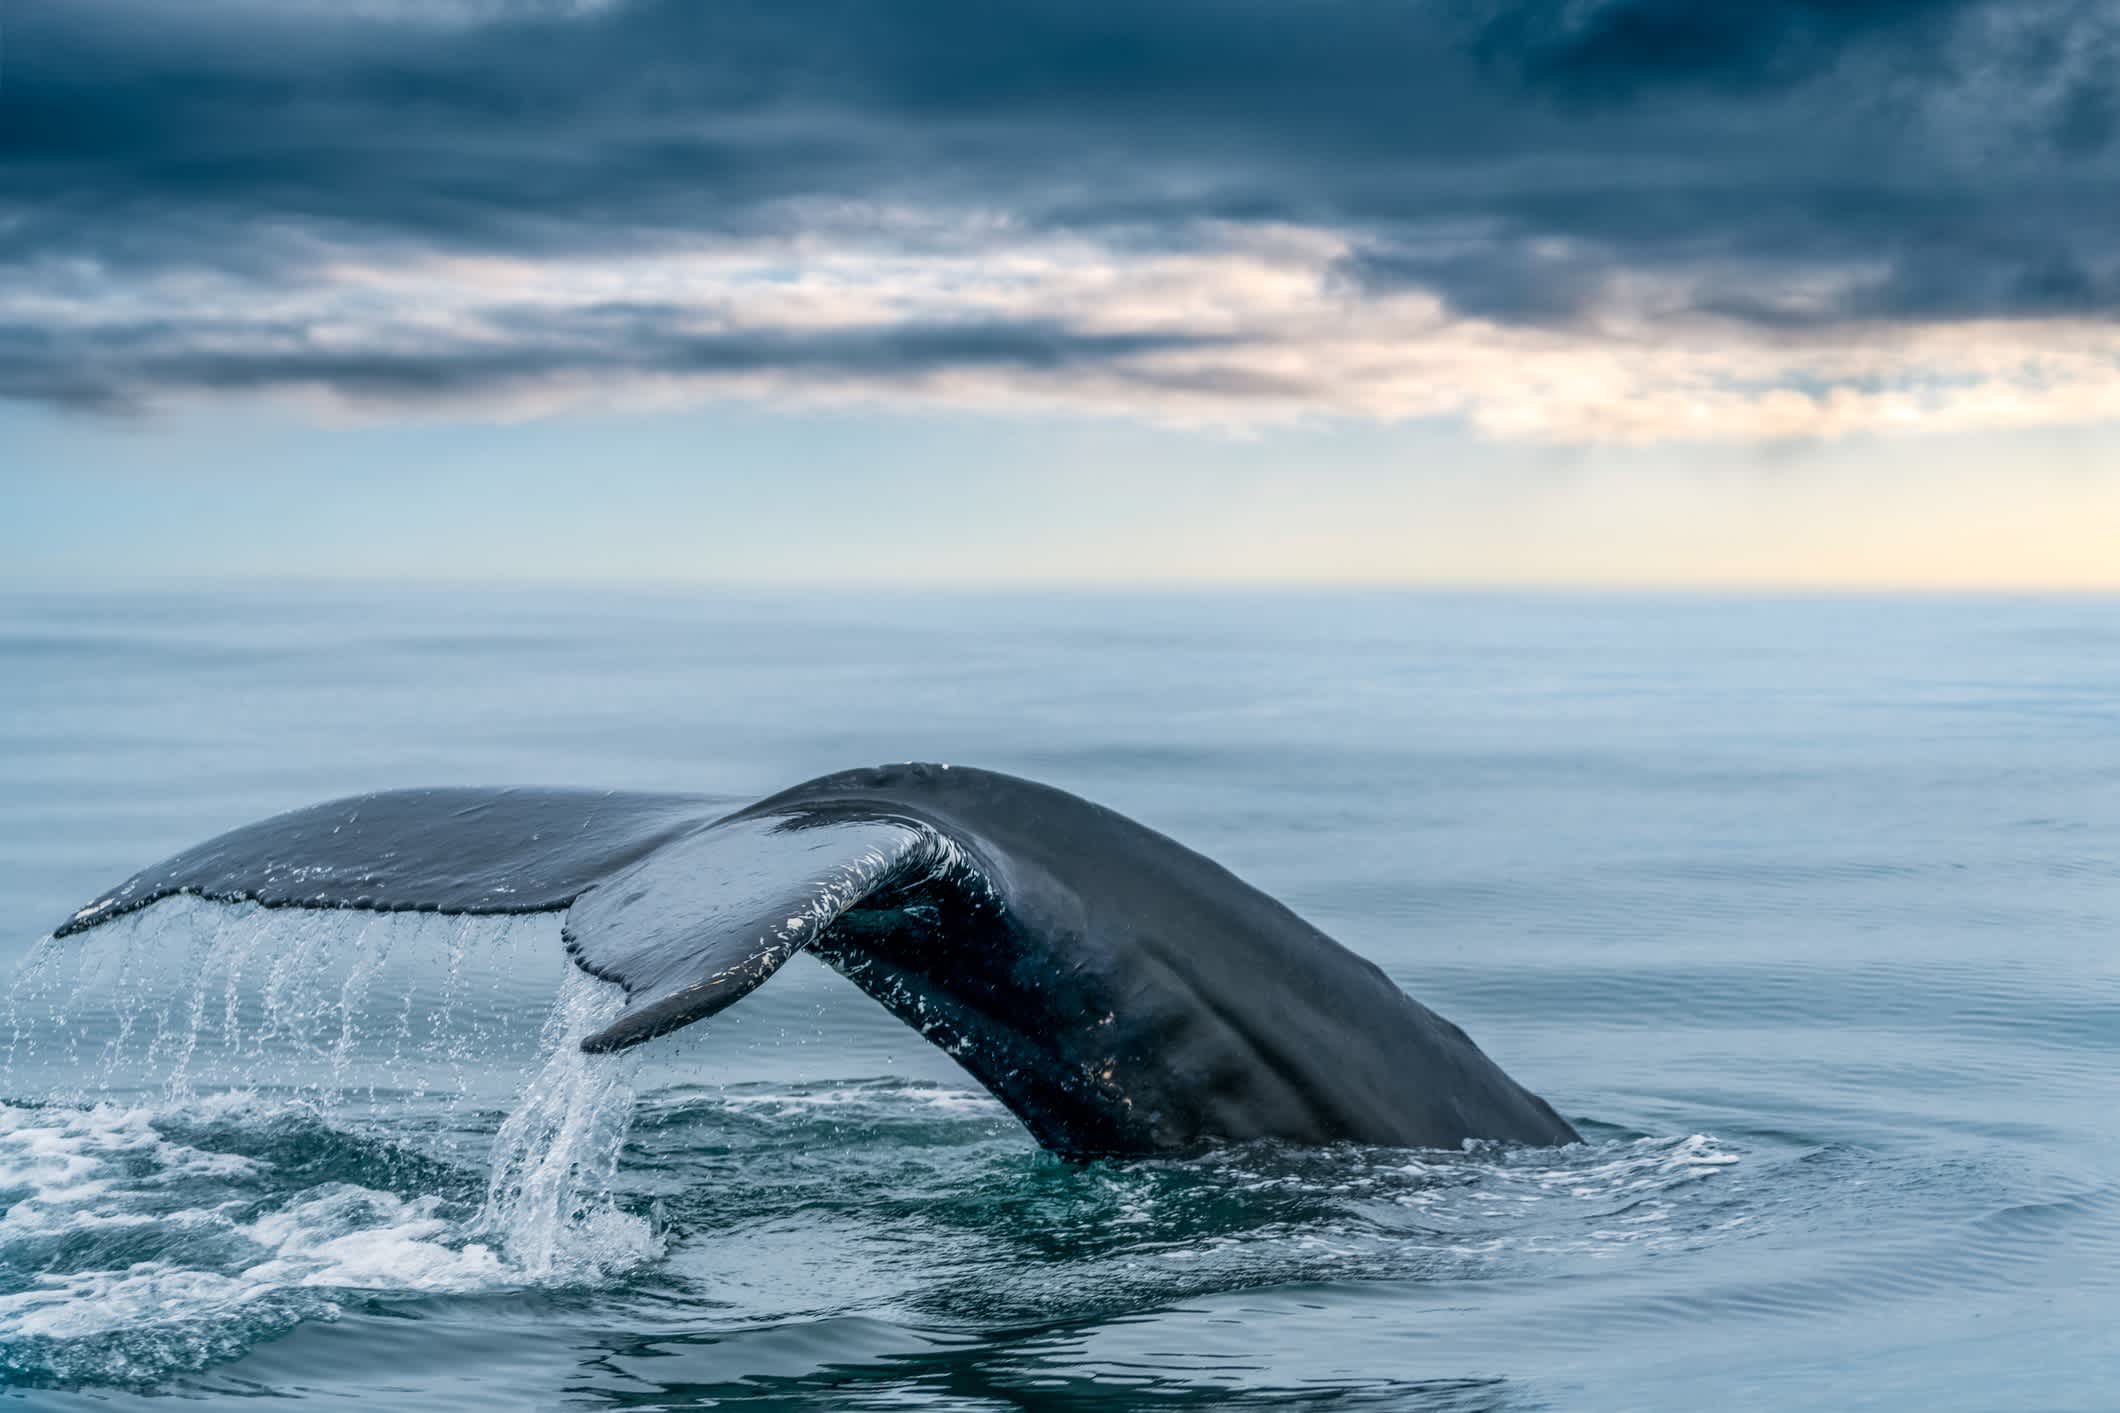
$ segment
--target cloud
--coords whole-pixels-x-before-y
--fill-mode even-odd
[[[1788,87],[1810,80],[1873,47],[1894,46],[1896,62],[1934,58],[1934,48],[1966,13],[1978,8],[1977,0],[1764,0],[1740,4],[1701,4],[1691,0],[1531,0],[1503,8],[1483,29],[1475,50],[1485,61],[1513,72],[1530,85],[1557,91],[1579,101],[1624,100],[1656,90],[1692,86],[1745,93]]]
[[[658,405],[710,397],[1088,412],[1237,427],[1320,417],[1461,418],[1492,437],[1559,442],[1821,438],[1919,428],[1954,431],[2097,419],[2120,405],[2120,331],[2092,319],[1992,320],[1854,330],[1793,320],[1766,333],[1704,316],[1660,320],[1645,337],[1639,309],[1694,309],[1703,297],[1684,285],[1635,287],[1557,323],[1467,317],[1418,285],[1380,289],[1349,280],[1350,246],[1328,230],[1231,224],[1183,249],[1118,252],[1085,237],[1016,235],[1003,249],[914,239],[921,253],[885,258],[867,244],[769,237],[623,255],[449,256],[319,264],[304,285],[262,292],[237,275],[175,273],[0,300],[0,391],[83,409],[125,412],[171,398],[249,394],[291,396],[357,415],[464,410],[519,417],[572,406]]]
[[[367,408],[542,405],[578,396],[909,396],[1235,422],[1290,415],[1463,416],[1497,435],[1744,435],[1743,427],[1897,425],[1899,388],[1991,418],[2074,417],[2097,368],[2039,362],[2048,343],[2093,359],[2120,297],[2120,175],[2095,160],[2113,138],[2116,22],[2092,0],[1778,0],[1714,7],[1655,0],[1258,4],[815,0],[334,6],[257,0],[77,0],[11,17],[0,97],[0,395],[102,410],[150,407],[165,399],[289,392]],[[1575,360],[1545,388],[1557,410],[1530,415],[1511,359]],[[1594,385],[1628,405],[1571,414],[1564,387]],[[1837,366],[1868,367],[1868,383],[1831,383]]]

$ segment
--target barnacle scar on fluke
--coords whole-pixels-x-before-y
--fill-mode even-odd
[[[1243,1139],[1453,1148],[1469,1138],[1559,1145],[1578,1136],[1548,1104],[1513,1081],[1457,1027],[1407,996],[1380,970],[1209,859],[1119,814],[1043,784],[983,770],[911,764],[829,774],[728,814],[706,797],[542,789],[401,790],[323,804],[239,828],[146,870],[78,911],[55,935],[76,933],[175,893],[270,906],[485,913],[564,911],[564,942],[578,966],[626,988],[626,1010],[581,1043],[590,1052],[624,1049],[707,1017],[742,998],[801,949],[819,956],[952,1056],[1009,1107],[1043,1145],[1069,1155],[1154,1154]]]

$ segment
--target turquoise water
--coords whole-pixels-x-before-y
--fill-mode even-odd
[[[159,1407],[169,1393],[267,1407],[1648,1409],[2113,1407],[2120,1357],[2120,604],[2095,600],[1709,600],[1561,596],[835,597],[284,589],[10,596],[0,605],[0,956],[18,975],[0,1034],[0,1402],[43,1410]],[[560,961],[556,923],[275,916],[178,902],[74,943],[31,949],[75,905],[130,871],[230,825],[339,794],[417,784],[553,783],[759,795],[833,768],[910,757],[979,764],[1045,779],[1119,808],[1220,859],[1377,962],[1576,1122],[1589,1142],[1563,1151],[1229,1151],[1187,1161],[1069,1165],[1048,1158],[944,1056],[806,958],[719,1019],[610,1063],[582,1063],[566,1042],[609,999]]]

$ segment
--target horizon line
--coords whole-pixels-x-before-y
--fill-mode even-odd
[[[1899,599],[2120,598],[2120,576],[2109,582],[1730,580],[1431,579],[1367,577],[1142,577],[894,578],[861,576],[773,579],[692,576],[311,574],[263,571],[225,574],[151,574],[124,576],[25,575],[0,572],[0,595],[30,595],[39,591],[72,594],[248,590],[276,587],[321,590],[400,590],[406,592],[512,592],[562,590],[620,593],[723,593],[764,598],[852,594],[885,594],[910,598],[986,594],[1029,597],[1178,597],[1257,594],[1320,595],[1364,593],[1444,596],[1627,597],[1726,599]]]

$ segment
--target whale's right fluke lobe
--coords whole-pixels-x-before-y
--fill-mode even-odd
[[[611,1025],[582,1042],[592,1053],[627,1048],[715,1013],[748,993],[846,913],[897,880],[940,861],[948,847],[933,830],[908,820],[873,818],[828,821],[795,814],[726,819],[672,842],[586,891],[567,912],[563,933],[570,952],[585,971],[626,986],[630,1005]]]

